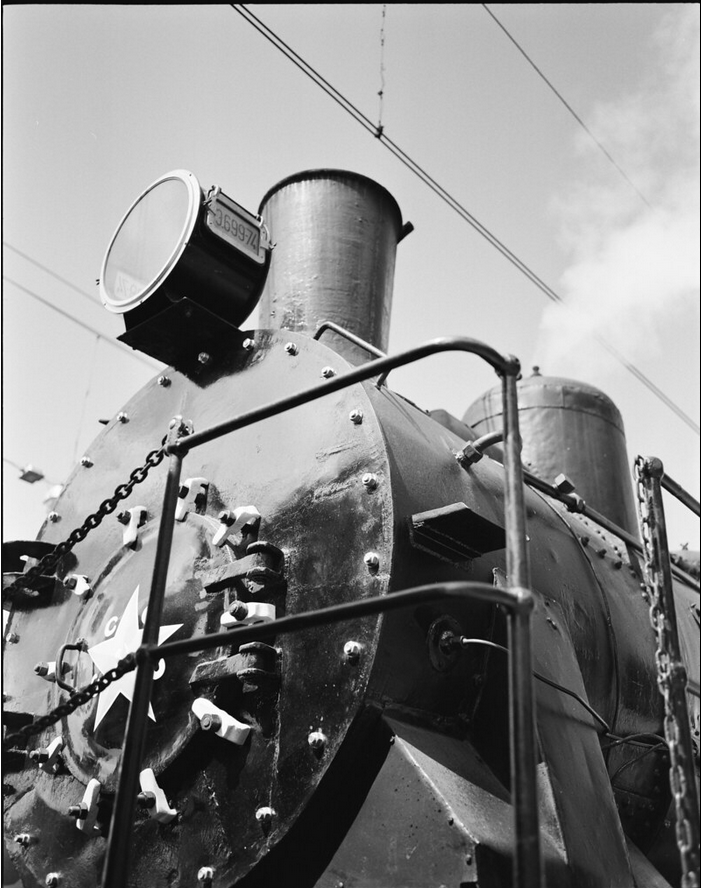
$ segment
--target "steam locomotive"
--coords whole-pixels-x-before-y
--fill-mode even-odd
[[[349,171],[315,170],[292,176],[271,189],[253,215],[215,188],[205,194],[193,174],[177,170],[157,180],[129,209],[110,244],[100,278],[103,302],[126,321],[122,340],[168,365],[110,421],[72,474],[36,540],[10,544],[5,552],[4,721],[5,847],[24,885],[249,888],[463,888],[535,884],[514,873],[521,837],[514,825],[514,738],[509,719],[512,640],[503,590],[508,590],[505,407],[500,388],[487,393],[460,419],[441,410],[425,411],[391,389],[384,365],[397,243],[409,230],[393,197],[377,183]],[[528,776],[536,790],[533,821],[540,880],[550,888],[649,888],[698,884],[698,847],[679,854],[680,829],[678,795],[698,799],[695,781],[670,787],[670,745],[664,700],[658,689],[659,636],[650,621],[651,597],[620,413],[603,393],[581,382],[535,375],[517,381],[526,483],[522,487],[530,578],[535,754]],[[692,564],[671,567],[688,724],[675,724],[690,735],[698,781],[699,721],[699,591]],[[164,457],[205,429],[220,429],[235,416],[249,419],[188,449],[174,482]],[[482,595],[422,595],[390,608],[406,590],[451,587],[482,588]],[[128,767],[139,779],[132,798],[119,808],[121,776]],[[260,300],[260,330],[240,329]],[[134,659],[149,634],[162,652]],[[335,610],[339,617],[312,625],[303,615]],[[156,574],[164,576],[160,611],[152,607]],[[373,376],[343,385],[361,367]],[[141,725],[132,713],[139,698],[144,703]]]

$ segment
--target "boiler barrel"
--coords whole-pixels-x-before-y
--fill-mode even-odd
[[[334,322],[382,351],[387,351],[396,250],[402,229],[401,213],[395,200],[384,188],[369,178],[348,171],[323,169],[299,173],[284,180],[272,188],[262,200],[259,211],[269,229],[274,246],[271,265],[260,303],[260,326],[312,334],[325,319]],[[373,358],[368,352],[333,333],[324,333],[324,341],[355,365]]]
[[[638,536],[638,523],[633,491],[631,463],[628,456],[623,422],[619,410],[603,392],[589,385],[567,379],[535,375],[518,382],[519,420],[523,443],[522,457],[525,469],[550,484],[563,472],[575,486],[575,491],[590,506],[634,536]],[[501,388],[496,388],[489,391],[470,406],[463,419],[479,436],[503,427]]]

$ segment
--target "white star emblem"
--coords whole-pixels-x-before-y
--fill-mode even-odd
[[[143,629],[139,627],[138,608],[139,586],[137,586],[124,612],[113,637],[88,649],[88,653],[96,666],[103,675],[116,666],[120,659],[135,651],[141,644]],[[132,700],[135,681],[135,671],[130,671],[110,685],[99,694],[94,729],[98,727],[120,695]],[[161,644],[177,631],[183,624],[160,627],[158,643]],[[149,717],[156,722],[151,704],[149,704]]]

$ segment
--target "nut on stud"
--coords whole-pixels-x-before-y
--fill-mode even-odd
[[[245,338],[242,343],[242,348],[248,351],[252,350],[255,346],[255,341],[250,338]]]
[[[158,379],[158,385],[165,388],[169,387],[171,384],[171,380],[168,376],[162,375]]]
[[[350,663],[356,663],[360,658],[362,650],[362,645],[358,642],[354,640],[349,640],[344,644],[343,652],[345,660]]]
[[[264,826],[269,826],[276,815],[275,809],[265,806],[258,809],[255,814],[257,822]]]
[[[294,342],[289,342],[285,344],[284,348],[287,354],[291,356],[294,356],[298,354],[298,347]]]
[[[364,555],[364,562],[369,571],[374,572],[378,570],[380,563],[380,559],[378,554],[373,552],[369,552]]]
[[[365,473],[362,477],[362,482],[364,486],[367,490],[375,490],[378,485],[378,477],[373,473]]]

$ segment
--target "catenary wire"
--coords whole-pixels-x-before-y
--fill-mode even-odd
[[[95,304],[100,304],[98,299],[92,296],[35,259],[15,247],[7,242],[3,241],[3,246],[13,251],[24,259],[53,277],[90,301]]]
[[[141,362],[152,369],[160,369],[160,366],[146,360],[118,341],[106,336],[98,330],[48,301],[36,293],[23,286],[7,276],[3,276],[3,279],[34,299],[47,306],[73,322],[99,337],[109,344]]]
[[[293,50],[284,41],[242,4],[231,4],[232,8],[243,17],[311,79],[368,131],[372,133],[378,140],[447,204],[466,221],[551,300],[562,306],[567,306],[566,301],[542,280],[534,272],[434,179],[368,118]],[[598,333],[591,336],[656,397],[697,434],[701,434],[701,429],[697,423],[638,368],[624,357]]]
[[[636,193],[641,200],[651,209],[654,209],[650,203],[594,134],[587,125],[529,56],[516,40],[486,4],[481,4],[485,10],[528,62],[579,124],[587,133],[604,155]]]

